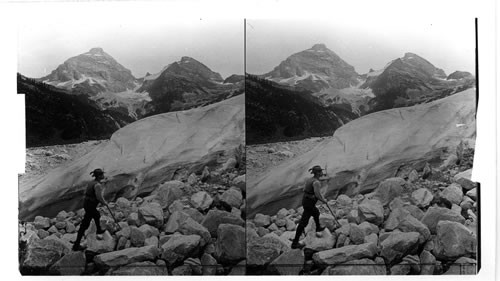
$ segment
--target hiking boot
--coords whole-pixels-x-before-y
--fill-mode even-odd
[[[302,242],[297,242],[299,243],[292,243],[291,248],[292,249],[300,249],[304,247],[306,245]]]

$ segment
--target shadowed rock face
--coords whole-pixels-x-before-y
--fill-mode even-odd
[[[292,55],[282,62],[270,72],[262,75],[262,77],[273,81],[285,84],[293,83],[299,88],[306,89],[315,92],[330,87],[339,89],[349,87],[358,83],[358,75],[352,66],[347,63],[343,60],[335,53],[329,49],[323,44],[315,44],[312,48],[296,53]]]
[[[138,195],[147,194],[164,181],[171,180],[176,173],[201,171],[206,166],[215,165],[230,153],[244,141],[244,94],[212,105],[183,112],[174,112],[154,116],[137,121],[115,132],[108,143],[97,146],[93,151],[66,166],[54,170],[47,175],[33,180],[20,186],[19,191],[20,209],[19,218],[24,220],[39,215],[52,216],[61,210],[75,210],[81,207],[83,191],[91,179],[89,172],[96,168],[103,168],[110,180],[106,185],[105,196],[109,201],[121,196],[132,198]]]
[[[457,146],[460,141],[475,138],[475,92],[471,89],[430,103],[406,108],[394,109],[374,113],[352,121],[337,130],[333,137],[325,140],[312,150],[292,160],[288,161],[261,174],[247,179],[248,209],[250,218],[257,213],[274,214],[282,207],[293,208],[299,206],[304,182],[311,175],[306,171],[314,165],[327,165],[328,178],[324,186],[327,198],[355,189],[352,193],[367,193],[374,189],[380,181],[394,176],[401,165],[413,165],[440,157],[447,148]]]

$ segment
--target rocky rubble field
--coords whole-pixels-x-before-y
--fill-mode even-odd
[[[270,167],[278,165],[283,162],[296,157],[310,150],[324,140],[328,138],[324,137],[315,137],[297,141],[280,142],[263,144],[253,145],[246,146],[247,152],[248,176],[251,177],[255,176],[265,171]]]
[[[456,155],[452,154],[440,167],[434,168],[427,164],[422,169],[408,168],[400,170],[395,177],[384,179],[372,193],[349,197],[343,194],[328,202],[340,225],[336,227],[335,220],[326,207],[318,204],[321,213],[320,221],[326,228],[319,238],[316,234],[312,217],[301,239],[305,244],[304,250],[290,248],[303,209],[282,209],[276,214],[271,216],[260,213],[247,221],[247,274],[316,275],[390,275],[475,274],[477,253],[477,215],[478,205],[477,191],[478,185],[470,180],[473,153],[473,149],[458,147]]]
[[[100,222],[105,232],[100,238],[95,235],[96,228],[93,220],[82,242],[85,251],[74,252],[71,248],[84,213],[83,209],[73,212],[60,211],[56,217],[51,218],[38,216],[31,222],[19,222],[20,241],[19,261],[21,274],[80,275],[210,275],[245,274],[245,231],[244,227],[245,213],[245,166],[233,158],[216,171],[210,171],[206,167],[201,175],[191,174],[186,178],[165,182],[148,196],[128,199],[122,197],[108,204],[119,224],[114,223],[112,215],[105,207],[98,207],[101,214]]]
[[[80,143],[61,145],[27,148],[26,151],[25,173],[19,175],[20,184],[33,178],[47,173],[47,171],[65,164],[86,154],[102,143],[107,142],[107,140],[97,140],[95,141],[89,141]]]

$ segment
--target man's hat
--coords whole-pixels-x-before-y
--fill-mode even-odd
[[[104,175],[104,171],[102,169],[98,168],[98,169],[93,170],[95,171],[90,172],[90,176],[91,175],[95,177],[100,175]]]
[[[311,174],[315,174],[316,173],[321,172],[325,169],[323,169],[318,165],[316,165],[314,166],[307,171],[311,172]]]

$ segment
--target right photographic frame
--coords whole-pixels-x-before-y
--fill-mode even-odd
[[[290,20],[245,19],[245,70],[246,174],[246,275],[472,275],[478,272],[481,264],[480,243],[480,183],[471,180],[476,139],[477,85],[477,20],[473,18],[459,21],[382,22],[342,23],[331,20]]]

